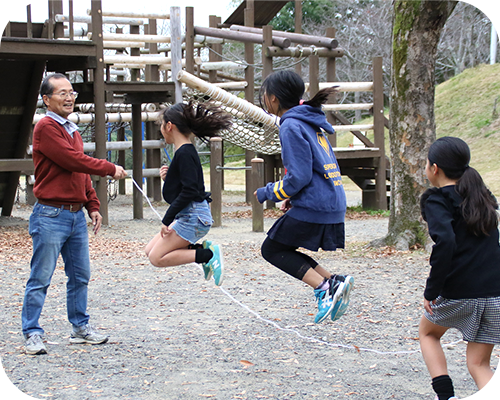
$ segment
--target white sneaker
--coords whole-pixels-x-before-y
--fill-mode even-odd
[[[35,333],[31,335],[30,335],[26,341],[25,346],[26,355],[27,354],[32,355],[47,354],[47,351],[42,339],[42,337],[39,333]]]
[[[77,344],[85,344],[83,343],[93,344],[93,345],[106,343],[108,340],[108,336],[100,334],[94,331],[90,324],[86,325],[73,330],[70,337],[70,343]]]

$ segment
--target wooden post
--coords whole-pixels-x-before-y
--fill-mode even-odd
[[[260,156],[265,160],[264,164],[264,168],[265,182],[269,182],[274,181],[274,171],[275,165],[274,160],[274,156],[264,155]],[[263,67],[262,78],[263,80],[273,72],[273,61],[272,57],[268,57],[265,55],[265,51],[262,51],[262,59]],[[268,25],[263,27],[263,50],[272,44],[272,25]],[[270,209],[274,207],[275,203],[271,201],[266,201],[266,208]]]
[[[131,82],[139,81],[140,79],[140,69],[135,69],[135,68],[130,70],[131,78]],[[129,29],[130,30],[130,34],[140,34],[140,27],[137,25],[131,25]],[[130,51],[130,55],[133,56],[140,56],[140,49],[138,48],[131,48]]]
[[[32,19],[31,8],[31,4],[28,4],[27,7],[27,38],[29,39],[33,38],[33,30]]]
[[[102,26],[102,11],[101,0],[91,2],[92,7],[91,9],[93,40],[96,50],[96,67],[93,71],[93,84],[95,111],[95,122],[94,120],[96,150],[95,154],[96,158],[102,159],[106,159],[106,144],[107,138],[105,116],[105,99],[104,76],[104,60],[103,49]],[[100,201],[100,213],[102,216],[102,225],[109,225],[107,193],[107,179],[100,177],[96,184],[96,193]]]
[[[194,75],[194,13],[194,7],[186,7],[186,26],[185,45],[186,71]]]
[[[181,30],[180,7],[170,7],[170,17],[171,39],[171,55],[172,63],[171,72],[172,80],[175,85],[175,103],[179,103],[183,101],[182,94],[182,87],[181,83],[177,79],[177,75],[182,69],[182,45]]]
[[[119,188],[118,186],[119,194],[125,195],[126,193],[126,179],[122,179],[118,181]],[[125,169],[125,164],[126,156],[125,151],[118,151],[118,165],[122,165]],[[117,134],[117,141],[124,141],[125,139],[125,128],[123,127],[118,129]]]
[[[125,168],[126,159],[126,155],[125,151],[118,151],[118,165],[119,165]],[[118,190],[119,194],[124,195],[126,194],[126,182],[125,178],[118,181]],[[117,134],[117,141],[125,141],[125,128],[123,127],[118,129]],[[116,33],[123,33],[123,28],[117,26]],[[124,76],[117,76],[117,81],[124,81]],[[118,53],[122,54],[124,51],[120,50]]]
[[[336,82],[337,79],[336,74],[336,57],[328,57],[326,61],[326,74],[327,82]],[[336,133],[332,135],[328,135],[329,141],[333,148],[337,146],[337,135]],[[328,27],[326,31],[326,36],[334,38],[336,37],[336,29],[332,27]],[[335,124],[335,119],[331,112],[327,112],[327,119],[332,125]],[[336,95],[335,97],[330,99],[330,102],[333,104],[337,103]]]
[[[222,202],[222,190],[221,171],[216,169],[218,167],[222,167],[222,160],[223,156],[222,149],[222,138],[218,137],[210,138],[210,149],[211,153],[210,160],[210,190],[212,199],[211,206],[211,211],[214,222],[213,227],[217,227],[221,226]]]
[[[268,57],[264,51],[267,47],[272,46],[272,25],[267,25],[263,27],[263,34],[262,57],[262,62],[263,66],[262,79],[263,80],[273,72],[273,61],[272,57]]]
[[[68,9],[69,17],[69,40],[74,40],[74,9],[73,0],[69,0],[68,7],[69,5],[69,11]]]
[[[252,170],[251,169],[252,178],[252,202],[251,200],[252,208],[252,230],[255,232],[263,232],[264,230],[263,203],[262,205],[253,194],[257,189],[264,186],[264,160],[261,158],[255,158],[251,160]]]
[[[295,33],[301,34],[302,32],[302,1],[300,0],[295,0]],[[296,63],[295,66],[295,72],[301,75],[302,73],[301,63]]]
[[[162,197],[161,188],[161,177],[149,177],[147,180],[147,195],[153,198],[154,201],[161,201]],[[161,149],[150,149],[146,151],[146,168],[161,168]],[[149,65],[146,69],[146,81],[158,82],[160,80],[159,69],[158,65]],[[153,140],[158,138],[158,130],[155,122],[146,122],[146,139]],[[156,19],[149,19],[148,24],[148,34],[157,35],[157,23]],[[157,43],[148,43],[149,50],[149,54],[158,54],[158,47]]]
[[[254,43],[245,43],[245,60],[248,66],[245,70],[245,81],[247,82],[247,86],[245,89],[245,100],[246,100],[254,105],[255,91],[255,85],[254,78],[255,74],[254,61]],[[251,170],[245,170],[245,199],[246,203],[251,203],[253,198],[252,175]],[[244,11],[245,26],[254,27],[254,0],[247,0],[247,7]],[[251,166],[251,161],[255,156],[255,151],[245,150],[245,166]]]
[[[319,57],[316,55],[310,55],[309,58],[309,90],[310,98],[314,97],[319,90]]]
[[[132,140],[133,162],[133,172],[132,177],[140,188],[142,191],[143,183],[143,177],[142,164],[143,160],[142,153],[142,132],[141,109],[141,104],[132,104],[132,133],[133,135]],[[143,219],[143,195],[134,184],[133,187],[133,219]]]
[[[222,54],[222,44],[212,44],[207,47],[214,51],[209,51],[209,62],[222,61],[222,57],[217,54]],[[212,28],[218,28],[218,24],[220,23],[221,19],[215,15],[209,15],[209,26]],[[218,82],[217,75],[218,70],[209,70],[209,82],[214,83]],[[224,190],[224,170],[219,170],[220,174],[221,190]],[[222,155],[220,166],[224,167],[224,158]],[[224,153],[224,141],[221,145],[222,147],[222,153]]]
[[[376,170],[375,188],[376,192],[376,207],[381,210],[387,210],[386,170],[386,166],[384,128],[384,120],[383,81],[382,57],[375,57],[373,60],[373,104],[374,126],[374,143],[377,148],[379,148],[379,157]]]

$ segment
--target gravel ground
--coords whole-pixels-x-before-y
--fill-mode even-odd
[[[314,324],[315,304],[311,288],[267,264],[260,255],[260,246],[266,234],[251,232],[251,219],[240,217],[249,212],[241,196],[225,194],[222,226],[211,230],[208,238],[223,245],[226,273],[224,285],[220,288],[204,280],[200,268],[195,264],[163,269],[153,268],[143,254],[143,248],[159,229],[158,217],[146,206],[143,220],[132,220],[131,196],[120,196],[110,204],[110,225],[91,238],[93,277],[90,283],[89,310],[91,322],[111,338],[107,344],[99,346],[68,344],[70,329],[65,310],[65,276],[61,261],[54,275],[40,323],[46,329],[47,355],[29,356],[24,353],[20,319],[24,287],[29,274],[31,243],[27,230],[30,206],[18,206],[11,217],[0,217],[0,298],[3,308],[0,318],[0,356],[7,376],[23,392],[39,399],[286,399],[433,399],[430,380],[419,350],[418,332],[428,255],[425,251],[397,252],[391,249],[367,249],[364,244],[387,233],[388,218],[359,217],[346,220],[347,247],[344,251],[311,253],[330,271],[351,274],[356,279],[349,310],[339,321]],[[462,399],[477,391],[465,365],[465,345],[456,331],[446,333],[444,342],[451,343],[446,352],[457,395]],[[497,366],[500,353],[496,348],[491,364]],[[274,218],[265,218],[265,230],[272,225]],[[155,205],[161,215],[167,209],[164,204]]]

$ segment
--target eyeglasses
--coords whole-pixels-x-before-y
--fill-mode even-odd
[[[62,91],[63,92],[55,93],[50,94],[53,95],[57,95],[64,99],[65,99],[69,96],[70,96],[76,99],[78,96],[78,92],[74,91],[70,92]]]

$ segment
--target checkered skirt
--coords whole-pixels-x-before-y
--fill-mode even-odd
[[[441,326],[458,329],[462,334],[465,341],[471,342],[493,344],[500,344],[500,297],[494,297],[471,299],[446,299],[440,296],[436,299],[436,303],[432,307],[433,313],[431,316],[426,310],[424,315],[430,322]]]

